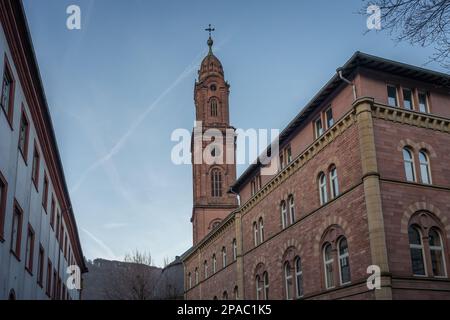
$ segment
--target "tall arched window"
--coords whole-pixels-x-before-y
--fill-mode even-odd
[[[204,278],[207,279],[208,277],[208,264],[206,260],[204,262]]]
[[[211,174],[211,187],[212,197],[222,197],[222,174],[220,170],[218,169],[214,169]]]
[[[264,272],[263,277],[264,293],[264,299],[267,300],[269,299],[269,277],[267,272]]]
[[[255,279],[256,289],[256,300],[261,300],[262,298],[262,285],[261,280],[258,274]]]
[[[300,257],[296,257],[295,262],[295,268],[296,288],[296,294],[297,298],[301,298],[303,295],[303,276],[302,269],[301,258]]]
[[[319,175],[319,186],[320,200],[320,204],[323,205],[327,203],[328,202],[327,185],[327,180],[325,175],[322,171]]]
[[[351,280],[350,271],[349,256],[347,239],[344,237],[339,240],[338,246],[339,262],[340,279],[341,283],[341,284],[345,284],[350,283]]]
[[[292,278],[291,267],[289,263],[290,262],[286,262],[284,266],[285,285],[286,293],[286,300],[291,300],[292,298],[292,289],[293,283]]]
[[[430,166],[429,157],[426,151],[422,149],[419,153],[419,157],[420,169],[422,183],[426,184],[430,184],[432,183],[431,178]]]
[[[214,98],[210,100],[211,116],[213,117],[217,117],[218,115],[218,104],[216,99]]]
[[[259,240],[261,244],[262,243],[264,242],[264,225],[262,216],[259,220],[258,225],[259,223],[259,238],[260,236]]]
[[[283,201],[281,203],[281,210],[282,228],[285,229],[288,225],[288,216],[286,203],[287,202]]]
[[[415,275],[426,276],[426,268],[424,260],[424,252],[421,231],[415,226],[410,226],[408,231],[410,250],[411,258],[413,273]]]
[[[338,179],[337,170],[335,166],[332,166],[329,174],[330,175],[331,197],[333,199],[339,196],[339,186]]]
[[[323,255],[325,271],[325,280],[326,288],[329,289],[334,287],[334,271],[333,267],[334,263],[334,260],[332,252],[332,247],[330,243],[326,243],[323,250]]]
[[[227,265],[227,256],[226,249],[224,246],[222,249],[222,265],[224,269]]]
[[[238,286],[235,286],[233,291],[234,297],[235,300],[239,300],[239,293]]]
[[[223,298],[223,300],[228,300],[228,295],[227,291],[224,291],[222,296]]]
[[[288,199],[289,209],[290,223],[293,224],[295,223],[295,206],[294,199],[293,195],[290,195]]]
[[[256,222],[253,223],[253,227],[254,243],[255,247],[258,246],[259,242],[259,235],[258,226]]]
[[[198,285],[199,281],[199,277],[198,268],[196,268],[195,271],[195,284]]]
[[[212,269],[213,274],[215,274],[217,269],[217,259],[215,254],[213,254],[212,261],[212,265],[213,271]]]
[[[439,232],[435,228],[431,228],[429,232],[429,246],[430,254],[432,265],[433,276],[438,277],[444,277],[446,276],[444,252],[442,238]]]
[[[232,243],[233,253],[233,261],[236,261],[237,259],[237,243],[236,239],[233,239]]]
[[[416,177],[415,173],[414,164],[413,154],[411,150],[407,147],[406,146],[403,150],[403,155],[405,172],[407,181],[411,182],[415,182],[416,180],[415,176]]]

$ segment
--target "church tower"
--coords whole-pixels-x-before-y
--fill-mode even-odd
[[[228,193],[230,186],[236,181],[235,145],[234,128],[229,125],[229,101],[230,85],[225,81],[222,64],[212,51],[213,41],[210,33],[215,30],[208,26],[209,38],[207,42],[209,49],[207,56],[203,59],[194,88],[194,96],[196,112],[196,121],[191,148],[193,168],[193,211],[191,221],[193,225],[193,240],[194,246],[198,243],[238,206],[236,195]],[[222,136],[222,140],[215,138],[219,132]],[[195,154],[201,157],[200,161],[195,159]],[[203,137],[210,137],[211,132],[214,133],[210,140]]]

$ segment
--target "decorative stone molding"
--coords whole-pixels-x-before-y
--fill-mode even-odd
[[[450,224],[446,216],[444,216],[439,208],[435,206],[431,203],[424,201],[420,202],[417,202],[410,205],[408,207],[404,212],[401,221],[401,233],[407,235],[408,231],[409,223],[412,216],[418,212],[422,211],[426,211],[431,213],[437,217],[440,222],[444,225],[448,239],[450,239]]]
[[[319,255],[320,251],[320,244],[325,231],[334,225],[340,227],[344,232],[347,236],[351,234],[351,229],[348,224],[346,220],[339,216],[335,216],[331,217],[330,216],[326,218],[326,219],[319,227],[318,231],[316,234],[314,241],[314,256],[316,257]]]
[[[402,152],[404,148],[408,146],[414,149],[414,151],[419,151],[423,149],[425,149],[428,153],[430,157],[434,158],[438,157],[434,149],[430,144],[423,142],[421,142],[417,143],[408,138],[406,139],[400,140],[399,145],[398,143],[397,150],[400,152]]]

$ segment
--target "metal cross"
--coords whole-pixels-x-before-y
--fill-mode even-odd
[[[211,24],[208,25],[210,26],[206,29],[204,30],[209,32],[209,36],[211,37],[211,32],[215,31],[215,28],[212,28]]]

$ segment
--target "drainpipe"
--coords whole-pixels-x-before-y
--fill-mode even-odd
[[[237,196],[238,203],[238,207],[240,207],[241,203],[241,201],[240,194],[234,191],[232,186],[229,190],[228,193],[233,194]]]
[[[341,80],[352,86],[353,91],[354,101],[356,101],[357,97],[357,93],[355,84],[343,76],[343,68],[339,68],[336,70],[338,75]]]

